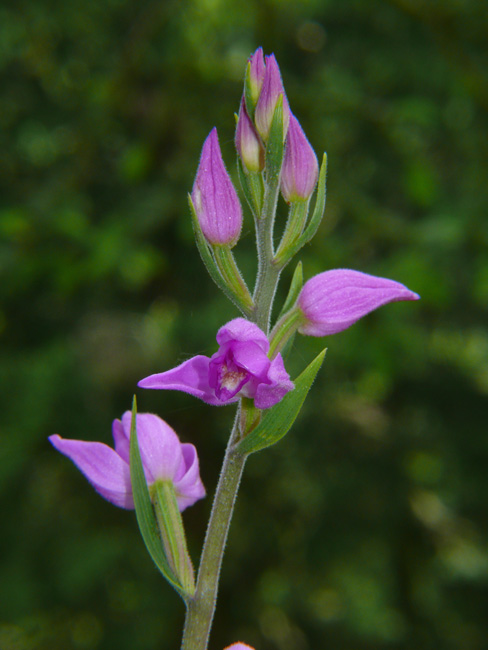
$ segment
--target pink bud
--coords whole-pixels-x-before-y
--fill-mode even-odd
[[[401,284],[391,280],[347,269],[337,269],[318,274],[306,282],[297,300],[297,306],[302,312],[306,320],[298,331],[303,334],[314,336],[322,336],[334,334],[346,329],[358,320],[370,312],[390,302],[408,300],[418,300],[419,296]]]
[[[259,47],[249,59],[250,69],[250,73],[249,80],[252,100],[254,106],[257,103],[262,87],[265,74],[265,65],[262,47]]]
[[[246,644],[241,642],[237,642],[226,648],[223,650],[254,650],[252,647]]]
[[[236,131],[235,145],[242,161],[245,171],[258,172],[263,170],[264,166],[264,149],[260,139],[248,115],[245,105],[244,99],[242,97]]]
[[[233,246],[238,241],[242,225],[242,209],[235,189],[224,165],[218,139],[217,131],[214,127],[204,143],[191,197],[203,234],[211,244]]]
[[[288,102],[285,93],[278,65],[273,54],[266,57],[266,65],[264,78],[255,113],[255,121],[257,129],[263,140],[267,141],[269,134],[275,109],[279,96],[282,95],[283,99],[283,132],[285,137],[287,132],[290,116],[290,111]]]
[[[281,186],[282,194],[287,202],[309,199],[314,190],[318,176],[318,163],[317,158],[298,121],[293,115],[290,115],[290,122],[287,136],[284,160],[282,169]]]

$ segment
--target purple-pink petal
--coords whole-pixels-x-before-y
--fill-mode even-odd
[[[136,415],[136,425],[139,448],[142,462],[147,482],[151,484],[158,480],[173,480],[183,460],[181,449],[181,444],[176,433],[165,421],[153,414],[145,413]],[[130,432],[132,416],[131,412],[127,410],[122,417],[122,425],[130,437]]]
[[[56,434],[49,437],[50,441],[57,450],[72,460],[93,486],[103,497],[115,505],[123,508],[130,509],[134,507],[132,495],[129,466],[114,450],[103,443],[64,439]]]
[[[261,383],[256,387],[255,404],[258,409],[265,409],[270,408],[279,402],[289,391],[293,390],[294,385],[285,369],[282,357],[279,353],[272,361],[268,373],[268,379],[269,383]]]
[[[236,318],[221,327],[217,333],[216,340],[222,346],[230,341],[253,341],[260,346],[263,352],[267,353],[269,349],[269,342],[264,332],[254,323],[243,318]]]
[[[305,318],[305,323],[297,330],[303,334],[314,336],[321,336],[330,335],[344,330],[370,312],[390,302],[419,299],[418,295],[396,281],[346,269],[338,269],[324,272],[315,276],[306,282],[299,296],[297,303]]]
[[[190,394],[212,405],[221,405],[222,403],[215,395],[213,390],[209,384],[209,367],[210,359],[202,355],[197,355],[174,368],[165,372],[154,374],[145,378],[138,382],[138,386],[144,388],[156,389],[177,390]]]
[[[181,447],[183,458],[179,473],[181,476],[176,477],[174,482],[177,500],[180,511],[182,511],[186,508],[205,496],[205,489],[200,478],[198,457],[194,445],[185,442]]]

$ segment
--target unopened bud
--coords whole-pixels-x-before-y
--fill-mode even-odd
[[[317,158],[297,119],[291,114],[287,137],[286,146],[281,179],[281,188],[283,196],[288,203],[300,200],[305,200],[309,199],[314,190],[318,176],[318,163]]]
[[[215,127],[210,133],[203,146],[201,157],[191,196],[193,205],[202,231],[206,239],[212,244],[234,246],[240,235],[242,224],[242,209],[235,189],[224,165],[218,139],[217,131]]]
[[[321,273],[313,277],[304,284],[297,301],[297,306],[305,318],[305,322],[299,327],[298,331],[303,334],[313,336],[322,336],[335,334],[344,330],[372,311],[390,302],[412,300],[418,300],[419,296],[400,283],[389,279],[374,276],[348,269],[337,269]]]
[[[290,111],[288,102],[285,93],[278,65],[273,54],[266,57],[265,72],[262,88],[259,97],[254,117],[257,130],[265,142],[268,140],[269,135],[274,113],[279,96],[282,95],[283,99],[283,138],[287,133],[290,116]]]
[[[250,94],[250,98],[252,101],[253,107],[256,106],[262,87],[265,74],[265,62],[262,47],[259,47],[249,59],[249,75],[248,79]]]
[[[235,144],[242,161],[245,172],[259,172],[263,170],[264,166],[264,149],[260,139],[248,115],[245,104],[244,98],[242,98],[236,130]]]

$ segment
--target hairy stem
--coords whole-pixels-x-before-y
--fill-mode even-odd
[[[199,572],[195,594],[188,602],[186,619],[181,650],[206,650],[217,599],[218,583],[223,556],[234,505],[244,467],[246,456],[237,451],[236,445],[239,435],[239,412],[236,417],[234,425],[227,448],[214,500],[201,559]]]

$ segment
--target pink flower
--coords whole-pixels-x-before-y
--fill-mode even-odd
[[[192,358],[173,369],[162,373],[152,375],[140,381],[138,385],[143,388],[178,390],[192,395],[211,405],[222,405],[238,401],[241,396],[254,399],[256,407],[260,409],[270,408],[280,401],[294,386],[285,370],[282,358],[279,354],[272,360],[268,359],[269,342],[266,336],[257,325],[242,318],[236,318],[219,329],[216,339],[221,347],[211,358],[201,355]]]
[[[242,209],[235,189],[224,165],[218,139],[217,131],[214,127],[205,141],[191,195],[192,200],[198,220],[205,238],[212,244],[235,246],[240,234],[242,225]]]
[[[153,414],[137,414],[136,424],[139,447],[146,479],[149,486],[159,480],[173,482],[180,512],[205,496],[205,490],[199,475],[199,464],[196,449],[192,444],[180,443],[177,434],[164,420]],[[49,440],[56,449],[72,460],[102,497],[119,507],[130,509],[134,508],[130,475],[129,458],[131,419],[131,411],[126,411],[121,420],[115,419],[112,427],[115,449],[99,442],[64,439],[57,435],[50,436]]]
[[[226,648],[223,650],[253,650],[255,649],[246,644],[241,642],[237,642]]]
[[[317,158],[298,121],[293,115],[291,115],[286,144],[281,180],[281,188],[283,196],[288,203],[292,201],[303,200],[307,200],[313,192],[318,178],[318,163]]]
[[[322,336],[334,334],[346,329],[358,320],[370,312],[390,302],[408,300],[418,300],[419,296],[398,282],[348,269],[337,269],[318,274],[306,282],[302,289],[297,301],[297,305],[306,320],[298,329],[300,333],[313,336]]]

